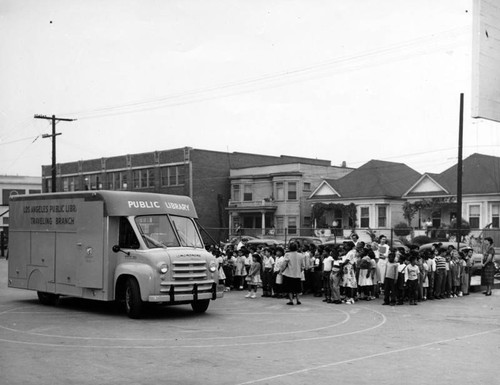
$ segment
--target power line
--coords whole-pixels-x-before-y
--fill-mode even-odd
[[[309,76],[320,71],[336,69],[343,72],[366,66],[368,64],[355,64],[360,61],[374,58],[378,58],[395,53],[399,54],[399,60],[416,55],[410,52],[401,54],[401,50],[416,49],[434,42],[434,46],[426,51],[440,50],[444,48],[438,44],[440,39],[456,38],[459,34],[469,30],[469,26],[456,28],[439,33],[426,36],[381,48],[375,49],[352,55],[335,58],[322,62],[289,70],[284,72],[263,75],[258,77],[238,81],[234,81],[196,89],[175,93],[157,98],[146,99],[84,111],[69,113],[77,116],[81,119],[85,119],[139,112],[167,107],[199,102],[244,93],[253,92],[257,89],[282,86],[278,84],[269,84],[278,81],[287,81],[286,85],[298,77]],[[227,92],[221,95],[213,95],[214,92]],[[348,66],[342,69],[341,65]],[[243,87],[251,87],[246,89]]]

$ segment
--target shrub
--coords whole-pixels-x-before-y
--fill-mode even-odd
[[[463,237],[469,234],[471,230],[470,225],[468,222],[462,219],[461,227],[460,232],[460,236]],[[449,230],[450,236],[457,236],[457,231],[458,233],[457,226],[457,222],[454,222],[450,224]]]
[[[420,246],[424,244],[431,243],[432,241],[433,240],[429,237],[424,235],[422,235],[414,238],[412,242],[417,245]]]
[[[394,232],[397,236],[401,237],[402,236],[406,236],[410,234],[411,232],[411,227],[408,227],[407,223],[401,222],[394,226]]]

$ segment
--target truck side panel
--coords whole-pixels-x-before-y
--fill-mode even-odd
[[[37,232],[33,231],[31,234],[31,266],[44,267],[47,282],[51,283],[55,283],[55,246],[56,232]]]
[[[8,277],[14,283],[13,287],[27,288],[27,266],[30,262],[31,254],[31,250],[30,231],[11,231],[9,235],[9,251],[11,256],[13,255],[16,257],[9,259],[8,270]]]
[[[75,232],[60,232],[56,234],[56,253],[57,257],[56,262],[56,281],[57,291],[63,293],[68,290],[74,292],[76,281],[77,239]]]
[[[80,287],[98,289],[103,288],[104,241],[104,211],[103,202],[99,201],[93,202],[78,202],[78,209],[79,214],[76,219],[77,231],[77,256],[76,285]]]

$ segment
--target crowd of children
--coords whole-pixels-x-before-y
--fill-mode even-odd
[[[383,305],[416,305],[421,301],[460,297],[469,294],[470,286],[473,249],[458,250],[451,246],[445,248],[439,243],[434,243],[431,249],[421,250],[415,245],[405,248],[389,248],[386,236],[380,236],[377,242],[364,243],[355,236],[351,240],[335,246],[304,246],[300,249],[304,268],[302,276],[302,293],[322,297],[324,302],[335,304],[352,304],[356,301],[363,300],[370,301],[381,297]],[[219,263],[219,276],[221,283],[225,284],[227,290],[248,290],[247,298],[253,299],[257,297],[258,288],[262,287],[262,297],[286,298],[288,294],[283,292],[282,268],[286,250],[280,247],[272,248],[263,247],[251,249],[243,247],[238,249],[230,247],[223,252],[217,249],[212,249]]]

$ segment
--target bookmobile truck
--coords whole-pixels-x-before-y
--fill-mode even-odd
[[[11,196],[10,203],[8,287],[35,290],[42,304],[57,304],[61,295],[104,301],[116,301],[124,304],[127,315],[132,318],[139,318],[145,303],[159,303],[168,305],[189,304],[195,312],[201,313],[207,311],[210,301],[223,296],[223,287],[218,285],[218,275],[215,257],[205,249],[196,221],[197,215],[190,197],[148,193],[113,191],[87,191],[83,192],[54,193]]]

